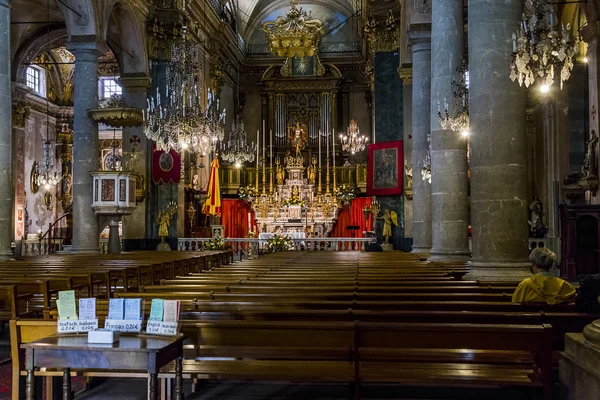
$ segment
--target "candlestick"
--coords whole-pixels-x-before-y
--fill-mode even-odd
[[[260,142],[260,132],[261,131],[257,130],[257,137],[256,156],[256,192],[258,196],[259,186],[259,162],[260,154],[259,156]]]
[[[332,140],[333,160],[333,188],[334,194],[336,191],[336,164],[335,157],[336,159],[335,146],[335,130],[333,130]]]
[[[319,155],[318,170],[318,194],[322,193],[322,181],[321,154],[321,143],[322,135],[321,131],[319,131],[318,142],[318,151]]]
[[[330,168],[329,147],[329,133],[326,133],[327,136],[326,141],[327,154],[326,163],[326,194],[329,195],[330,193]]]
[[[266,133],[265,122],[263,119],[263,160],[262,164],[263,168],[263,174],[262,179],[263,189],[262,194],[266,196],[266,143]]]
[[[273,192],[273,177],[274,173],[273,166],[273,132],[274,131],[270,130],[270,194],[274,193]]]

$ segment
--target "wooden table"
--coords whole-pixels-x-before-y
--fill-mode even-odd
[[[144,335],[121,335],[119,342],[112,344],[88,344],[86,334],[63,334],[49,337],[22,345],[26,352],[26,399],[31,400],[35,398],[34,372],[35,368],[55,368],[63,370],[63,400],[72,400],[72,395],[70,374],[72,369],[82,369],[132,371],[148,371],[150,377],[148,390],[150,400],[159,400],[158,383],[158,373],[161,368],[176,359],[175,400],[183,400],[182,357],[184,336],[171,337]]]

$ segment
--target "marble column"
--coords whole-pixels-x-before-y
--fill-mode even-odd
[[[125,165],[129,165],[131,170],[138,174],[136,185],[138,188],[143,187],[145,195],[148,182],[147,168],[148,170],[147,156],[152,150],[145,136],[142,125],[138,127],[123,128],[123,147]],[[131,216],[123,217],[123,247],[125,251],[132,250],[138,250],[143,248],[146,235],[146,210],[148,202],[145,198],[142,202],[138,203],[136,208]],[[147,102],[147,93],[150,83],[149,77],[123,76],[118,80],[123,89],[125,103],[129,106],[139,108],[145,111]],[[135,143],[135,150],[137,154],[136,159],[132,162],[130,154]],[[143,178],[143,183],[138,182]]]
[[[11,126],[12,122],[11,77],[10,73],[11,69],[10,36],[10,8],[8,0],[0,0],[0,188],[4,188],[0,192],[0,226],[4,227],[0,231],[0,261],[6,261],[12,257],[11,244],[13,237],[13,232],[10,228],[13,224],[13,208],[12,197],[13,191],[8,188],[13,188],[12,173],[12,130]]]
[[[471,271],[465,279],[506,280],[517,280],[530,275],[528,261],[527,184],[526,141],[526,113],[524,89],[509,79],[509,67],[512,57],[511,35],[519,29],[522,10],[522,0],[470,0],[469,5],[469,42],[471,157],[471,212],[473,245]]]
[[[430,105],[431,83],[431,31],[414,31],[409,33],[412,46],[413,62],[412,111],[412,131],[413,137],[412,158],[413,180],[413,253],[429,253],[432,245],[432,233],[431,184],[422,179],[421,172],[429,147],[428,137],[430,133]]]
[[[451,100],[452,92],[451,84],[456,75],[457,68],[461,65],[463,57],[463,0],[433,0],[432,6],[431,71],[431,149],[432,175],[431,193],[432,225],[432,245],[430,260],[435,261],[468,260],[470,256],[468,232],[469,218],[467,165],[467,140],[458,132],[441,128],[438,111],[442,106],[442,113],[446,99],[450,104],[450,115],[456,112]]]
[[[97,216],[91,207],[93,190],[91,172],[99,170],[99,150],[98,125],[88,115],[88,110],[98,107],[98,57],[101,53],[99,44],[92,42],[70,42],[67,48],[75,55],[74,88],[74,127],[73,150],[73,184],[72,188],[73,200],[73,232],[72,253],[92,253],[99,252],[99,224]]]

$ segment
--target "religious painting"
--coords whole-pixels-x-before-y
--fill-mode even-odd
[[[115,201],[115,180],[111,179],[102,179],[101,188],[102,189],[101,196],[101,201]]]
[[[167,152],[157,149],[155,144],[153,146],[152,161],[152,174],[153,182],[156,184],[162,183],[163,184],[178,184],[181,179],[181,155],[177,152],[171,149],[171,150]]]
[[[311,76],[315,75],[315,58],[310,56],[300,57],[292,57],[292,76],[300,77],[303,76]]]
[[[369,145],[367,188],[367,194],[371,196],[381,196],[398,195],[402,193],[403,183],[403,176],[402,172],[403,160],[403,152],[402,141],[396,141]]]
[[[119,182],[120,187],[119,188],[119,201],[121,202],[125,202],[126,200],[126,180],[124,179],[120,179]]]

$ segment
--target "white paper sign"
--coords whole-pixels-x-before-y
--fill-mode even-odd
[[[58,320],[57,331],[59,333],[77,333],[78,331],[78,327],[79,321],[77,320]]]
[[[162,326],[161,333],[163,335],[173,336],[177,335],[178,331],[178,323],[174,322],[162,322]]]
[[[152,321],[148,321],[146,329],[146,333],[151,334],[170,336],[176,336],[178,333],[178,323],[174,322],[166,322]]]
[[[78,321],[78,326],[77,331],[80,332],[88,332],[93,331],[98,329],[98,319],[81,319],[79,320]]]
[[[147,321],[146,333],[151,334],[157,334],[157,335],[161,334],[162,326],[162,322],[158,321]]]
[[[105,319],[105,325],[104,329],[113,331],[133,333],[137,333],[141,332],[142,326],[142,320],[115,320]]]

